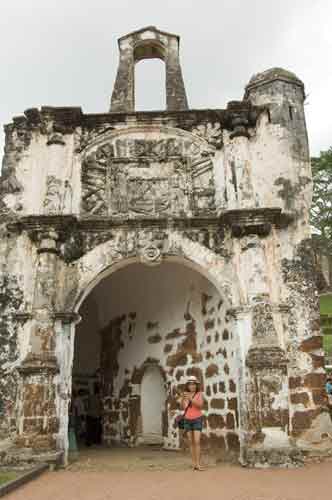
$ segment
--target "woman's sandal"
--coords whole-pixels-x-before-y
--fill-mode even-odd
[[[196,466],[192,469],[195,471],[205,471],[205,468],[201,466]]]

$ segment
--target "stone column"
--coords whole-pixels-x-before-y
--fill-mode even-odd
[[[58,267],[60,263],[59,250],[60,237],[62,233],[62,228],[67,221],[58,216],[32,216],[24,219],[21,224],[37,247],[37,257],[34,292],[31,315],[30,348],[28,354],[21,364],[18,370],[21,376],[20,391],[18,402],[18,433],[15,444],[20,447],[30,448],[38,455],[45,454],[46,460],[58,461],[62,452],[58,452],[59,414],[57,376],[59,369],[56,352],[56,303]]]
[[[188,105],[179,56],[179,41],[174,37],[169,39],[168,44],[168,48],[165,59],[166,71],[166,102],[168,111],[179,110],[188,110]]]
[[[77,324],[81,321],[81,317],[76,312],[58,312],[54,314],[55,324],[55,331],[57,339],[56,346],[56,352],[59,368],[59,381],[57,385],[57,414],[59,422],[59,426],[57,440],[57,450],[63,452],[62,463],[66,466],[68,459],[68,445],[69,407],[71,399],[72,387],[72,371],[74,352],[75,328]]]
[[[132,44],[126,40],[122,40],[119,44],[120,53],[119,54],[119,64],[111,100],[111,112],[130,112],[134,111],[135,105],[134,69],[135,64]]]
[[[239,382],[241,459],[242,463],[252,465],[271,463],[282,463],[285,458],[285,449],[287,457],[292,455],[288,436],[289,426],[289,411],[286,355],[278,336],[274,317],[279,308],[272,304],[266,259],[264,239],[271,232],[271,213],[255,219],[248,209],[246,219],[242,212],[236,223],[234,214],[232,229],[234,240],[234,262],[239,278],[239,295],[243,305],[234,308],[235,326],[239,344]]]

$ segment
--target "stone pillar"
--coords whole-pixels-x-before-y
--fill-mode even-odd
[[[124,40],[123,41],[119,40],[120,59],[111,100],[111,112],[133,112],[135,105],[134,69],[134,56],[132,46],[128,41]]]
[[[169,39],[168,48],[165,59],[166,71],[166,102],[168,111],[179,110],[184,110],[188,109],[188,105],[179,56],[179,43],[178,38],[174,37]]]
[[[238,338],[240,363],[239,370],[240,429],[241,447],[241,460],[243,464],[258,465],[269,463],[282,463],[294,454],[289,441],[289,416],[287,362],[286,354],[277,331],[275,318],[280,308],[272,303],[265,245],[265,237],[269,235],[272,228],[271,219],[272,214],[267,211],[264,217],[254,219],[253,214],[248,210],[246,220],[242,210],[236,224],[235,210],[232,228],[234,238],[234,262],[239,279],[239,294],[242,305],[233,309],[235,320],[235,327]],[[279,320],[279,327],[283,323]]]
[[[76,325],[81,321],[81,317],[76,312],[58,312],[54,314],[56,338],[57,338],[56,347],[56,352],[59,368],[59,381],[57,385],[57,414],[59,422],[59,426],[57,440],[57,450],[63,452],[62,459],[62,463],[66,466],[68,459],[68,448],[69,444],[68,437],[69,415],[69,407],[71,399],[72,387],[72,371],[74,351],[75,329]]]
[[[18,434],[16,440],[16,446],[31,449],[39,456],[43,454],[46,461],[57,461],[61,458],[63,447],[59,442],[60,412],[58,375],[60,371],[58,357],[62,364],[62,358],[57,351],[56,324],[63,318],[56,310],[56,302],[58,287],[58,280],[60,261],[60,244],[65,233],[63,229],[73,222],[73,217],[55,216],[29,216],[21,220],[18,225],[21,229],[25,229],[37,248],[37,258],[35,278],[35,284],[31,315],[31,326],[29,351],[18,370],[21,377],[18,401]],[[67,402],[70,395],[66,394]]]
[[[251,465],[255,465],[268,463],[276,465],[283,464],[286,459],[285,451],[291,461],[294,454],[291,449],[289,438],[289,412],[288,393],[287,360],[285,351],[280,346],[274,322],[272,306],[267,296],[256,296],[256,302],[251,308],[251,319],[252,341],[251,345],[246,356],[247,378],[246,390],[248,402],[247,408],[248,412],[247,427],[248,431],[247,442],[244,450],[243,461]]]
[[[32,237],[36,240],[38,247],[38,255],[32,311],[32,328],[30,336],[30,351],[20,367],[21,381],[19,428],[16,444],[25,447],[41,451],[56,450],[56,437],[59,425],[55,402],[56,394],[55,376],[58,372],[58,366],[55,354],[55,343],[54,314],[58,253],[57,244],[59,236],[53,229],[45,230],[45,228],[40,232],[34,233]]]

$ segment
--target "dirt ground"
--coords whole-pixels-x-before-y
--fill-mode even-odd
[[[181,453],[169,452],[150,449],[132,450],[125,449],[114,450],[90,449],[82,452],[78,461],[74,462],[65,470],[47,473],[13,493],[7,496],[8,500],[163,500],[199,500],[203,499],[236,500],[326,500],[332,497],[332,462],[308,465],[304,467],[293,469],[272,469],[260,470],[246,469],[236,465],[221,464],[216,465],[212,460],[205,460],[207,466],[205,472],[191,471],[189,458]]]

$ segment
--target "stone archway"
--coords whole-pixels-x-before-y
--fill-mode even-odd
[[[194,374],[202,380],[206,393],[208,411],[204,439],[207,446],[218,447],[223,451],[239,447],[238,434],[239,424],[238,399],[238,342],[233,320],[229,314],[230,304],[224,288],[219,291],[208,277],[209,273],[196,263],[182,257],[163,256],[162,262],[154,266],[146,266],[138,259],[119,262],[94,276],[94,285],[88,284],[89,294],[78,291],[76,310],[81,315],[80,307],[92,298],[94,304],[99,302],[103,318],[100,327],[101,349],[104,356],[101,360],[101,374],[105,407],[104,430],[104,442],[110,445],[121,441],[133,446],[149,441],[158,434],[150,418],[152,413],[160,412],[159,425],[165,448],[179,448],[179,433],[174,427],[174,420],[178,410],[175,401],[175,392],[182,388],[188,375]],[[163,374],[167,394],[159,394],[153,408],[147,409],[145,388],[148,371]],[[77,327],[77,341],[85,319]],[[106,299],[115,295],[113,304]],[[142,298],[145,294],[146,304],[142,306]],[[130,281],[130,293],[125,287]],[[162,399],[166,400],[163,409]]]

